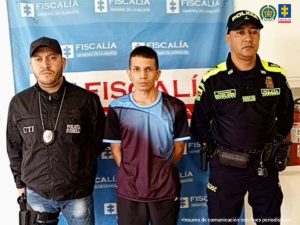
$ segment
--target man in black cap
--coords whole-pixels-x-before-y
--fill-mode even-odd
[[[41,37],[31,43],[30,50],[30,67],[37,80],[35,85],[15,95],[10,102],[7,124],[7,150],[10,161],[10,165],[19,195],[25,195],[28,203],[32,210],[32,214],[35,224],[57,225],[58,217],[60,211],[69,225],[91,225],[95,223],[94,214],[93,191],[96,173],[97,157],[100,152],[105,123],[105,116],[98,95],[67,82],[63,75],[63,71],[67,61],[62,55],[61,47],[57,40],[46,37]]]
[[[288,135],[293,123],[293,100],[291,91],[288,85],[284,71],[280,66],[261,59],[257,54],[260,38],[260,31],[263,27],[258,16],[248,10],[242,10],[234,13],[228,18],[226,40],[230,48],[226,62],[221,63],[207,72],[200,83],[195,102],[191,125],[191,131],[193,138],[201,143],[203,155],[210,159],[210,168],[209,181],[207,186],[208,204],[208,213],[211,224],[237,224],[242,210],[245,195],[248,191],[249,196],[248,200],[253,210],[254,221],[258,224],[280,224],[280,208],[283,197],[279,182],[278,172],[283,170],[287,163],[288,145],[283,140]]]

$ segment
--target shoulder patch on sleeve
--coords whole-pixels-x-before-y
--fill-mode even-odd
[[[196,101],[200,101],[202,96],[203,92],[205,92],[205,81],[212,76],[216,75],[217,74],[222,71],[226,71],[227,69],[227,67],[226,62],[223,62],[210,69],[204,74],[200,83],[198,86],[197,91],[196,97]]]
[[[271,72],[275,72],[280,73],[285,76],[286,76],[286,74],[283,68],[282,69],[279,65],[269,62],[265,60],[261,60],[261,62],[265,70]]]
[[[203,81],[204,80],[202,80],[199,85],[197,89],[197,92],[195,100],[198,101],[202,100],[201,99],[201,95],[202,97],[203,92],[205,92],[205,87]]]
[[[203,79],[204,82],[210,77],[217,74],[218,73],[222,71],[226,71],[227,69],[227,67],[226,62],[223,62],[221,63],[207,71],[207,72],[208,73],[204,74]]]

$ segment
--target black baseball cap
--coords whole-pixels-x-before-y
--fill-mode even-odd
[[[38,48],[43,47],[48,47],[52,49],[55,52],[61,55],[62,55],[62,51],[59,42],[55,39],[54,39],[47,37],[40,37],[32,42],[30,46],[30,57],[32,57],[34,53]]]
[[[258,16],[252,12],[247,10],[242,10],[232,13],[228,19],[227,26],[227,33],[228,35],[230,31],[238,29],[240,26],[249,21],[256,25],[258,29],[262,29],[263,27],[263,26]]]

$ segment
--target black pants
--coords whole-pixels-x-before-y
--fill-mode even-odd
[[[248,201],[253,210],[253,219],[257,225],[280,225],[280,208],[282,203],[283,195],[279,183],[278,173],[274,166],[267,166],[269,174],[267,177],[261,177],[257,175],[257,169],[259,165],[259,161],[255,160],[245,169],[236,168],[222,165],[218,162],[218,157],[215,156],[210,165],[210,171],[209,182],[207,187],[208,201],[208,212],[211,225],[220,225],[224,224],[229,225],[236,225],[244,204],[244,196],[248,190]]]
[[[118,221],[118,225],[148,225],[150,221],[151,225],[176,225],[177,223],[179,211],[179,199],[173,199],[155,202],[138,202],[132,201],[117,197],[117,205]]]

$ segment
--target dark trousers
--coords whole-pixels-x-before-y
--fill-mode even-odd
[[[241,213],[243,206],[245,193],[246,194],[248,190],[248,201],[253,211],[253,219],[257,225],[280,225],[280,209],[283,197],[279,182],[278,173],[273,165],[266,165],[269,175],[266,177],[261,177],[257,175],[257,169],[259,166],[259,161],[255,160],[245,169],[237,168],[221,165],[216,155],[211,162],[210,169],[209,182],[207,187],[208,203],[208,212],[211,225],[220,225],[224,224],[229,225],[236,225]],[[250,218],[244,218],[249,220]]]
[[[179,211],[179,198],[174,199],[166,200],[155,202],[137,202],[117,197],[117,205],[118,221],[118,225],[148,225],[150,221],[151,225],[176,225],[177,223]]]

